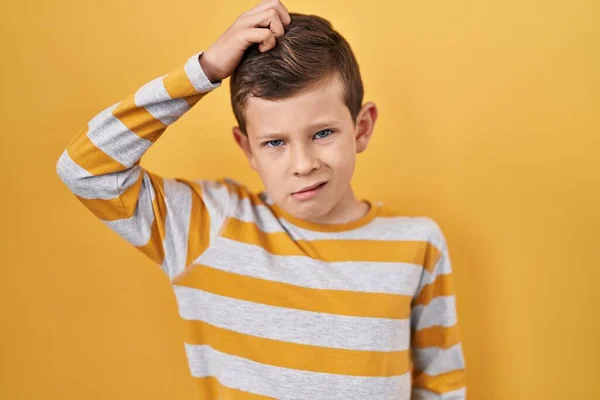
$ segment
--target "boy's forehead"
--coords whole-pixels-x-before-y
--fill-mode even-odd
[[[247,129],[258,135],[293,130],[300,130],[304,127],[308,127],[317,123],[330,121],[341,123],[346,118],[350,118],[349,112],[343,100],[342,93],[338,82],[332,80],[313,86],[299,93],[287,98],[275,100],[268,100],[256,97],[251,97],[247,99],[244,112],[246,119]]]

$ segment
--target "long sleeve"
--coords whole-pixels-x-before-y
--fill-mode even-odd
[[[146,170],[140,166],[140,160],[147,150],[157,141],[167,128],[193,107],[204,95],[219,86],[220,82],[213,84],[208,80],[199,63],[200,52],[187,59],[185,64],[165,75],[148,82],[126,98],[102,111],[88,122],[71,141],[58,160],[57,173],[73,194],[99,219],[162,267],[169,277],[173,278],[198,257],[207,246],[212,233],[217,229],[228,201],[228,188],[224,181],[190,181],[182,179],[167,179]]]
[[[411,328],[411,349],[413,365],[413,379],[412,400],[462,400],[466,398],[465,365],[458,325],[451,263],[445,239],[440,227],[435,223],[435,231],[429,244],[421,281],[412,305]]]

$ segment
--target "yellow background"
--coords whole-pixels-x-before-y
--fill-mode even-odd
[[[375,100],[381,111],[371,148],[359,158],[354,184],[360,196],[392,203],[407,213],[435,217],[447,236],[456,278],[459,317],[466,356],[470,399],[597,399],[599,363],[600,195],[600,9],[598,1],[316,1],[288,0],[289,10],[324,15],[349,40],[360,62],[366,87],[366,100]],[[0,173],[2,193],[0,306],[1,310],[0,399],[195,399],[182,345],[178,339],[177,308],[168,280],[157,267],[92,216],[61,183],[55,172],[55,163],[66,144],[89,119],[151,79],[166,73],[197,51],[207,48],[240,12],[256,4],[252,1],[202,1],[110,0],[102,1],[1,1],[1,120]],[[233,123],[227,82],[175,125],[146,156],[144,166],[163,175],[210,179],[228,175],[260,190],[260,182],[234,144],[230,134]]]

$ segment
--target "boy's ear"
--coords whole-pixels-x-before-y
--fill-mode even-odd
[[[232,130],[233,135],[235,140],[238,145],[242,150],[247,158],[251,166],[255,170],[257,170],[255,158],[254,158],[251,147],[249,141],[248,136],[242,132],[238,126],[234,126]]]
[[[367,147],[371,138],[378,115],[378,110],[376,104],[372,102],[368,102],[362,106],[356,120],[356,152],[359,153],[363,152]]]

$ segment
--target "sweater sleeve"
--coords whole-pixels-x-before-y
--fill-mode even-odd
[[[465,365],[458,327],[451,262],[444,236],[438,224],[434,222],[434,233],[429,243],[420,284],[412,304],[411,323],[411,350],[413,366],[413,375],[412,400],[462,400],[466,399]]]
[[[140,160],[145,153],[160,137],[166,129],[194,106],[203,96],[219,86],[221,82],[213,83],[208,80],[200,65],[201,52],[189,58],[184,64],[165,75],[148,82],[123,100],[105,109],[89,121],[75,136],[61,155],[56,166],[58,175],[68,188],[90,211],[110,228],[161,266],[171,280],[197,258],[208,245],[211,235],[217,230],[229,201],[229,190],[226,181],[194,181],[164,178],[141,167]]]

